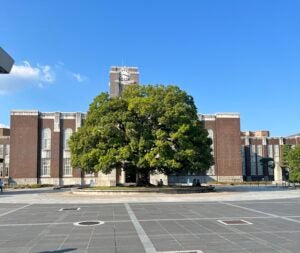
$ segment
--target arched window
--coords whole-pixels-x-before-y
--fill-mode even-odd
[[[49,128],[44,128],[43,130],[42,128],[41,149],[41,160],[40,173],[42,177],[45,176],[50,176],[51,157],[51,129]]]
[[[72,176],[72,170],[71,163],[70,152],[68,143],[71,136],[73,132],[74,131],[70,128],[68,128],[64,130],[63,141],[63,147],[64,151],[63,152],[63,175],[66,176]]]

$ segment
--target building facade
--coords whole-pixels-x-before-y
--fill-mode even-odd
[[[36,110],[13,110],[11,114],[11,129],[0,129],[0,177],[9,177],[11,181],[20,184],[50,184],[57,185],[92,184],[107,186],[114,186],[120,184],[135,183],[135,175],[127,175],[122,169],[114,170],[108,175],[102,173],[88,174],[84,173],[78,168],[72,168],[68,141],[70,137],[84,122],[86,114],[78,112],[40,112]],[[281,168],[281,152],[283,144],[295,145],[300,144],[300,136],[292,136],[284,138],[278,138],[270,137],[268,131],[247,132],[240,132],[240,115],[236,113],[217,113],[212,115],[198,114],[199,119],[207,130],[212,142],[212,150],[215,164],[204,174],[175,174],[167,176],[159,174],[151,175],[150,182],[155,185],[162,180],[164,184],[191,184],[198,179],[202,182],[222,181],[229,182],[237,182],[245,180],[284,180],[284,175]],[[112,67],[110,71],[110,93],[111,97],[119,96],[126,86],[139,83],[139,72],[137,67]],[[264,157],[272,157],[275,162],[275,170],[263,168],[259,160]]]
[[[10,129],[6,128],[0,128],[0,177],[7,178],[9,177],[10,157]]]
[[[9,175],[12,181],[18,184],[46,184],[61,185],[88,184],[92,179],[94,184],[106,186],[114,186],[118,184],[135,183],[135,178],[131,177],[121,170],[115,170],[107,175],[100,173],[91,175],[82,173],[80,169],[71,167],[70,156],[70,151],[68,145],[68,141],[70,137],[82,124],[86,116],[86,113],[63,113],[61,112],[45,113],[33,110],[29,111],[23,110],[15,110],[11,112],[11,135],[8,141],[10,144],[10,166]],[[161,180],[166,184],[182,184],[191,183],[195,179],[199,179],[203,182],[210,181],[242,181],[241,167],[240,142],[240,118],[238,114],[219,113],[214,115],[199,115],[199,118],[203,123],[213,141],[212,147],[215,160],[215,165],[208,171],[207,175],[201,174],[174,175],[166,176],[159,174],[149,176],[151,183],[156,184]]]
[[[280,182],[286,179],[286,171],[282,170],[282,149],[284,144],[294,146],[300,144],[300,135],[296,135],[287,137],[270,137],[269,131],[257,131],[253,132],[247,131],[249,132],[241,132],[241,140],[242,168],[244,180],[250,181],[257,180],[276,181]],[[261,158],[272,158],[274,161],[274,168],[268,168],[261,163]]]

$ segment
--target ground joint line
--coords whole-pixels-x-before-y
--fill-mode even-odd
[[[289,221],[297,223],[300,223],[300,221],[298,220],[293,219],[288,217],[277,215],[265,212],[254,209],[241,206],[237,205],[224,202],[220,201],[219,203],[220,203],[234,207],[235,207],[246,210],[262,214],[276,218],[278,218]]]
[[[133,224],[142,243],[146,253],[156,253],[155,247],[154,246],[149,238],[140,224],[131,208],[128,203],[124,203],[126,209]]]
[[[254,209],[241,206],[237,205],[224,202],[220,201],[219,203],[234,207],[235,207],[246,210],[258,213],[263,214],[267,216],[270,216],[276,218],[280,218],[280,216],[274,214],[268,213]]]
[[[5,216],[5,215],[13,213],[19,210],[23,209],[32,205],[33,204],[30,204],[23,206],[19,208],[14,209],[4,213],[0,214],[0,217]]]

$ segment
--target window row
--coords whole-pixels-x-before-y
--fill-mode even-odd
[[[51,173],[50,171],[51,165],[51,130],[50,128],[46,128],[42,130],[41,147],[41,156],[40,171],[41,177],[50,177]],[[63,137],[63,150],[64,148],[63,155],[63,176],[72,176],[72,170],[70,156],[70,152],[68,143],[71,136],[73,132],[73,130],[69,128],[68,128],[64,130]]]
[[[251,145],[249,146],[250,150],[250,165],[251,175],[255,176],[256,175],[261,176],[264,174],[263,170],[263,166],[261,162],[260,161],[264,156],[263,157],[262,145]],[[277,164],[280,160],[280,149],[279,145],[267,145],[267,157],[272,158],[273,158]],[[242,148],[242,163],[243,175],[246,175],[246,158],[245,149],[243,145]],[[270,176],[274,174],[274,170],[272,168],[268,168],[268,172]]]

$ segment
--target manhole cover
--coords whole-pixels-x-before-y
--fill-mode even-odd
[[[104,222],[102,221],[82,221],[74,223],[75,226],[95,226],[104,224]]]
[[[79,208],[74,207],[72,208],[62,208],[58,210],[60,211],[77,211],[81,209]]]
[[[253,223],[240,219],[234,219],[232,220],[216,220],[219,222],[225,225],[249,225]]]

